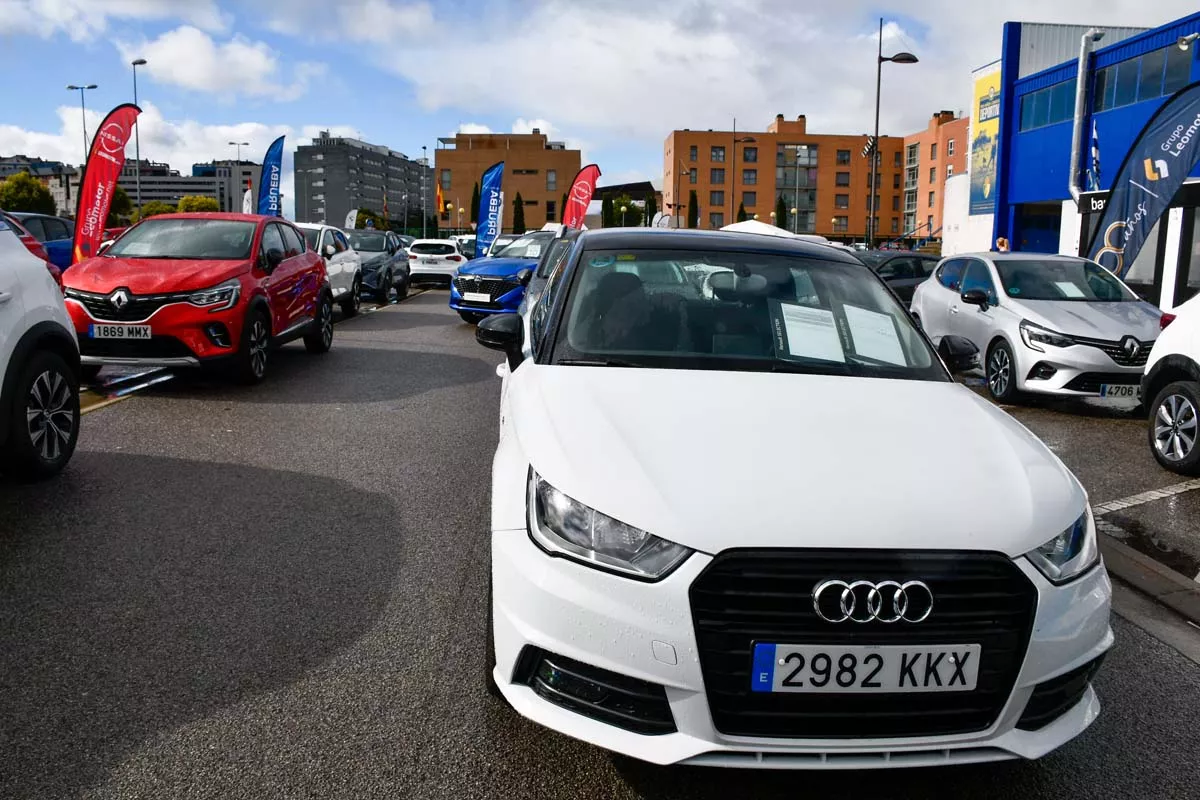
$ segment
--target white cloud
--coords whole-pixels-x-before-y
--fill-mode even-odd
[[[478,123],[470,122],[460,124],[457,129],[457,133],[482,135],[494,133],[489,126]]]
[[[282,4],[276,0],[251,0],[248,5],[265,15],[267,25],[272,31],[313,40],[335,40],[396,46],[389,49],[387,55],[394,53],[403,57],[410,38],[430,32],[434,24],[433,6],[424,0],[413,2],[396,2],[392,0],[340,0],[336,4],[323,0],[291,0]]]
[[[310,80],[325,73],[326,65],[312,62],[301,62],[295,65],[291,82],[280,82],[281,69],[278,55],[264,42],[254,42],[238,35],[224,43],[217,43],[206,33],[192,26],[182,26],[162,34],[156,39],[135,44],[118,42],[117,46],[126,61],[140,56],[149,62],[143,69],[154,81],[195,91],[219,95],[229,101],[238,95],[253,97],[266,97],[283,101],[296,99],[307,91]]]
[[[220,31],[226,28],[228,21],[215,0],[3,0],[3,9],[0,13],[0,34],[27,34],[48,38],[60,32],[67,34],[74,41],[81,42],[93,39],[107,30],[110,20],[125,21],[138,21],[181,20],[209,31]]]

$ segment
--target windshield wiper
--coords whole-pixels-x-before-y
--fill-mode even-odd
[[[620,367],[641,368],[645,366],[644,364],[617,359],[604,358],[606,359],[560,359],[555,365],[579,366]]]

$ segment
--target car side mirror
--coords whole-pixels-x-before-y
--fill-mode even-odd
[[[529,284],[533,276],[533,270],[527,268],[520,270],[517,274],[517,281],[523,286],[527,287]]]
[[[961,374],[979,368],[979,350],[973,342],[965,337],[954,335],[945,335],[939,342],[937,349],[939,355],[952,374]]]
[[[508,357],[509,368],[514,371],[523,359],[523,321],[518,314],[496,314],[486,318],[479,323],[476,329],[476,340],[485,347],[505,352]]]
[[[272,272],[281,264],[284,259],[285,255],[283,250],[277,248],[273,248],[266,251],[265,255],[262,260],[262,267],[268,273]]]
[[[336,250],[335,246],[331,244],[327,244],[324,248],[324,253],[325,257],[330,258],[334,257],[336,254]]]
[[[989,301],[986,292],[981,289],[970,289],[962,292],[960,296],[962,301],[968,304],[977,306],[986,311],[989,305]]]
[[[97,256],[101,255],[107,251],[113,245],[115,240],[106,240],[100,244],[96,252]]]

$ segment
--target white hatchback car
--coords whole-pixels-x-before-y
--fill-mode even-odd
[[[325,262],[334,301],[340,304],[344,315],[353,316],[359,312],[362,281],[362,262],[360,254],[353,248],[342,231],[329,225],[297,222],[296,227],[300,229],[310,249],[319,253]]]
[[[456,243],[448,239],[417,239],[408,247],[410,270],[410,277],[413,282],[432,279],[449,284],[457,272],[459,266],[467,260],[460,252]]]
[[[43,260],[31,254],[8,225],[0,219],[0,472],[19,480],[43,479],[58,473],[70,460],[77,442],[80,420],[79,392],[80,360],[77,339],[60,290]]]
[[[988,390],[998,402],[1015,402],[1023,392],[1072,396],[1094,396],[1136,399],[1143,368],[1159,331],[1160,310],[1140,298],[1100,264],[1074,257],[1028,253],[975,253],[944,258],[931,277],[914,290],[911,308],[932,340],[951,333],[971,340],[983,354]]]
[[[1149,413],[1149,442],[1152,453],[1161,465],[1173,471],[1188,475],[1200,474],[1200,372],[1200,296],[1196,296],[1163,317],[1164,328],[1150,354],[1142,384],[1142,395]]]
[[[881,281],[852,255],[818,244],[764,236],[647,228],[583,232],[527,315],[495,315],[477,326],[479,343],[504,352],[499,444],[493,461],[488,681],[520,714],[555,730],[648,762],[764,768],[842,768],[938,765],[1040,757],[1084,731],[1100,712],[1090,681],[1111,644],[1109,579],[1101,563],[1089,500],[1080,483],[1045,445],[997,407],[950,378],[979,359],[969,341],[946,335],[936,351]],[[683,262],[725,267],[706,278],[712,297],[674,266]]]

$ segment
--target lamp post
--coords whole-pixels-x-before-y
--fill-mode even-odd
[[[675,186],[673,210],[673,216],[677,215],[679,210],[683,205],[680,201],[680,186],[679,182],[680,174],[680,170],[676,169],[675,174]],[[690,170],[682,158],[677,158],[677,165],[689,170],[690,176]],[[680,221],[676,218],[674,226],[676,229],[681,228]]]
[[[81,111],[81,120],[83,132],[83,143],[84,155],[83,164],[85,170],[88,156],[88,139],[86,131],[86,118],[85,91],[98,88],[96,84],[80,85],[71,84],[66,87],[68,91],[79,91],[80,95]]]
[[[625,225],[626,219],[627,205],[622,205],[620,209],[622,216],[622,227],[626,226]]]
[[[140,125],[136,120],[134,129],[135,135],[135,181],[136,201],[139,217],[142,207],[142,200],[140,182]],[[133,79],[133,91],[134,105],[138,105],[137,76],[137,67],[146,65],[147,61],[143,58],[139,58],[131,62]]]
[[[422,205],[422,238],[427,238],[427,215],[426,206],[427,192],[426,181],[429,170],[428,166],[427,151],[427,146],[422,145],[421,149],[423,154],[422,159],[421,185]]]
[[[732,221],[736,214],[735,196],[737,189],[736,161],[737,147],[738,144],[756,143],[756,138],[749,136],[739,138],[734,137],[731,169],[731,178],[730,185],[732,189],[730,193],[730,218]]]
[[[457,210],[457,215],[456,232],[461,233],[462,229],[462,218],[466,208],[460,206]]]
[[[249,146],[250,143],[246,142],[236,142],[230,141],[227,145],[236,147],[237,161],[239,167],[241,162],[240,154],[240,150],[241,146]]]
[[[793,233],[796,234],[798,233],[798,207],[793,207],[789,210],[792,216],[793,224]]]
[[[900,52],[888,57],[882,55],[883,18],[880,18],[877,60],[877,82],[873,148],[869,166],[869,174],[870,200],[868,204],[867,229],[868,234],[866,247],[871,248],[873,239],[877,233],[874,229],[875,207],[875,194],[878,190],[874,177],[880,164],[879,153],[879,128],[881,93],[881,84],[882,66],[886,61],[898,64],[913,64],[919,62],[917,56],[907,52]]]

